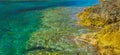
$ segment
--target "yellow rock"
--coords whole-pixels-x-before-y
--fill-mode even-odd
[[[105,1],[107,2],[107,3],[103,4],[105,3],[103,3],[99,5],[95,6],[87,8],[82,13],[78,14],[79,19],[80,17],[80,22],[78,22],[82,25],[87,27],[91,29],[91,28],[97,31],[97,32],[89,34],[83,34],[79,39],[79,40],[83,40],[83,41],[93,45],[97,50],[99,53],[99,55],[120,55],[120,16],[119,18],[120,14],[120,13],[116,13],[119,12],[120,6],[117,5],[120,4],[120,0],[110,0],[109,1],[108,3],[107,0],[100,0],[104,2]],[[102,5],[104,6],[99,6]],[[107,6],[108,5],[110,6]],[[113,9],[114,8],[116,9]]]

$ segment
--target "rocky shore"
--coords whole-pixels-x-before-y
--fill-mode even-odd
[[[120,38],[120,5],[119,7],[120,3],[120,0],[101,0],[101,4],[95,6],[89,7],[84,10],[84,12],[78,14],[78,16],[80,19],[79,24],[88,28],[92,30],[94,30],[96,31],[88,34],[85,34],[81,35],[81,37],[77,39],[84,40],[84,42],[86,42],[90,44],[96,48],[98,54],[96,55],[119,55],[120,53],[120,40],[119,42]]]

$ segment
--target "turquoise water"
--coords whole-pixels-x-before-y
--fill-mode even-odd
[[[86,7],[94,5],[99,3],[99,1],[95,0],[80,0],[75,1],[69,0],[64,1],[60,0],[62,1],[52,1],[42,2],[44,1],[40,2],[0,2],[0,55],[23,55],[24,50],[25,52],[26,40],[27,42],[31,35],[31,33],[32,33],[36,31],[42,27],[42,22],[41,17],[42,19],[42,13],[38,11],[42,10],[55,7],[74,7],[72,6],[77,7]]]

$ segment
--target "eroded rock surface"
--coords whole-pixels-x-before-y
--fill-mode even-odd
[[[120,3],[120,0],[101,0],[102,2],[101,4],[87,8],[84,11],[84,12],[78,14],[78,16],[80,19],[80,20],[79,24],[89,28],[93,30],[97,30],[93,33],[88,34],[84,34],[79,38],[77,39],[82,40],[92,45],[97,49],[98,53],[98,55],[119,55],[120,53],[120,40],[119,42],[120,38],[120,5],[119,7]]]

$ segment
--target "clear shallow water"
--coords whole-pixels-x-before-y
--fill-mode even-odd
[[[47,9],[49,8],[62,6],[67,7],[69,6],[70,7],[74,6],[79,7],[85,7],[94,5],[100,3],[96,0],[81,0],[77,1],[57,1],[41,2],[0,2],[0,10],[1,8],[0,13],[0,55],[22,55],[23,51],[24,52],[26,44],[26,42],[29,38],[33,32],[37,31],[37,29],[40,29],[42,25],[41,22],[43,21],[39,18],[42,18],[41,14],[42,15],[39,11],[40,10]]]

